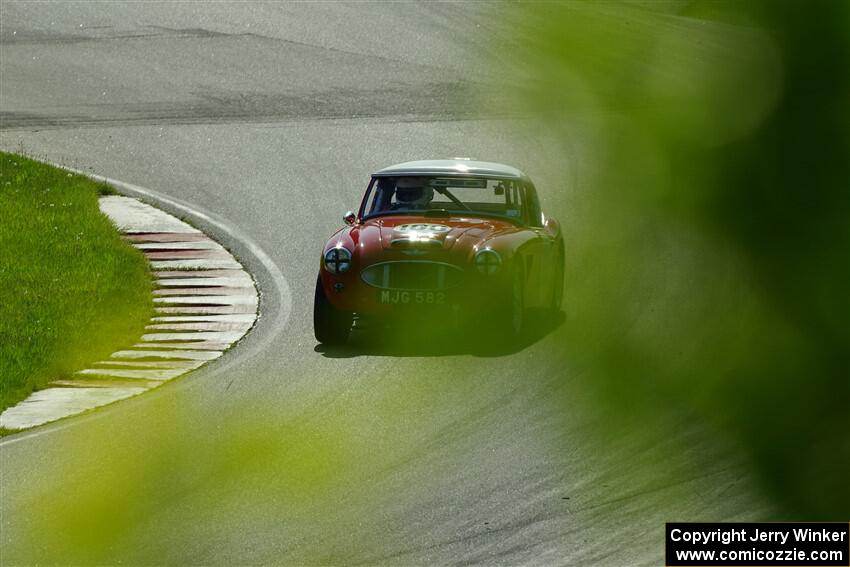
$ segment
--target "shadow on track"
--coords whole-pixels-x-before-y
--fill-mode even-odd
[[[518,339],[510,339],[488,328],[449,328],[430,325],[406,324],[390,327],[368,327],[352,331],[348,344],[340,346],[317,344],[313,350],[328,358],[355,358],[361,356],[422,357],[469,355],[479,357],[495,357],[508,356],[519,352],[541,340],[562,325],[566,318],[562,310],[554,314],[542,311],[529,311],[524,332]]]

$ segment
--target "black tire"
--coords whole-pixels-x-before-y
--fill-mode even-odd
[[[505,317],[505,331],[507,336],[512,339],[518,339],[524,334],[527,317],[527,313],[524,294],[525,290],[525,281],[523,269],[519,266],[514,269],[512,276],[512,280],[508,295],[506,304],[508,308]]]
[[[314,302],[314,332],[316,340],[321,343],[329,345],[341,345],[347,342],[352,326],[353,318],[351,313],[336,309],[327,298],[320,277],[317,281]]]
[[[565,273],[565,264],[564,259],[563,244],[558,244],[559,249],[556,260],[557,262],[556,271],[553,282],[552,296],[550,303],[550,309],[552,313],[556,313],[560,312],[562,304]]]

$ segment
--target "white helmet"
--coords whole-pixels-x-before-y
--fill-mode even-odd
[[[425,186],[425,179],[420,177],[401,177],[396,182],[396,200],[398,204],[408,208],[424,208],[429,205],[433,197],[433,188]]]

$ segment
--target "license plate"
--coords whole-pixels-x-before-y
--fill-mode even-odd
[[[378,303],[385,304],[420,305],[441,305],[445,304],[447,299],[446,292],[436,291],[412,291],[390,290],[383,290],[378,293]]]

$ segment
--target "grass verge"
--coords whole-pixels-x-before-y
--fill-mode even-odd
[[[13,405],[52,380],[68,375],[137,341],[152,313],[151,281],[145,257],[122,239],[114,227],[98,208],[98,195],[110,192],[108,188],[89,179],[15,154],[0,152],[0,323],[0,411]]]

